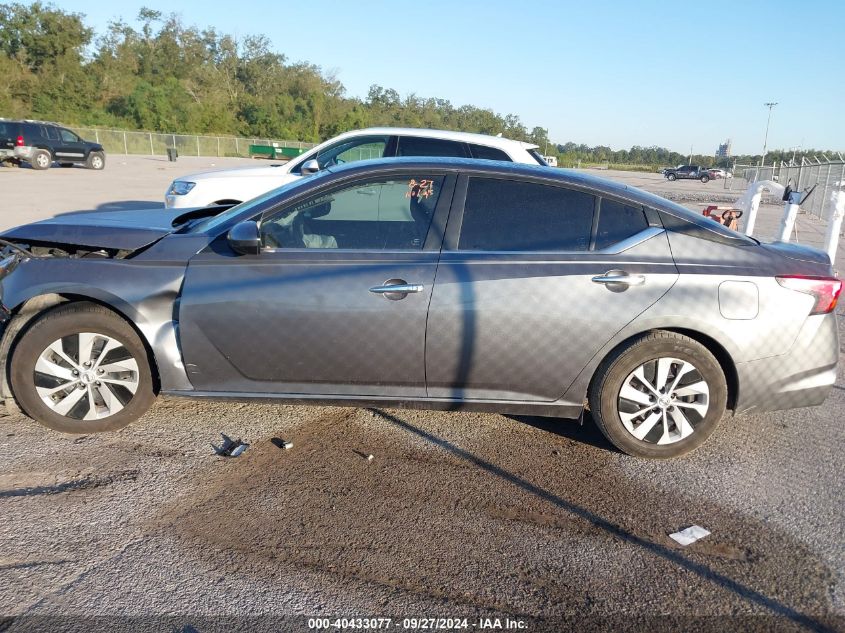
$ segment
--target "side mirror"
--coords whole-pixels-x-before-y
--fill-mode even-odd
[[[311,175],[320,171],[320,166],[317,160],[313,159],[310,159],[303,164],[301,168],[301,172],[303,176],[307,175]]]
[[[258,223],[252,220],[245,220],[233,226],[229,231],[227,235],[228,242],[231,248],[237,253],[241,255],[259,255],[261,248],[261,238]]]

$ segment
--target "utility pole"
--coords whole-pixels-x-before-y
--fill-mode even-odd
[[[767,140],[772,111],[774,106],[779,104],[776,102],[768,102],[763,105],[769,109],[768,115],[763,149],[760,166],[764,166],[767,152]]]
[[[693,164],[691,163],[693,151],[693,146],[691,143],[690,152],[690,153],[688,161],[688,165],[689,165]]]

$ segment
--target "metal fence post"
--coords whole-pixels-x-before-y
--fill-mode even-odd
[[[154,156],[154,151],[153,144],[152,133],[148,133],[149,137],[150,146],[150,150],[151,156]]]
[[[200,155],[200,138],[197,134],[196,139],[197,156],[199,157]]]
[[[128,156],[128,149],[127,142],[126,131],[123,132],[124,153],[124,154]]]
[[[216,139],[217,145],[217,157],[220,157],[220,139],[219,135]]]

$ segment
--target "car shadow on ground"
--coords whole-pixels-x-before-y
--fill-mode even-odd
[[[101,212],[129,211],[151,209],[160,209],[164,207],[162,201],[140,200],[124,200],[112,202],[103,203],[91,209],[82,209],[56,214],[54,217],[73,215],[84,213]]]
[[[591,417],[586,410],[582,419],[574,419],[558,418],[523,415],[508,415],[504,416],[513,420],[572,441],[585,444],[614,453],[619,452],[604,436],[598,429]]]

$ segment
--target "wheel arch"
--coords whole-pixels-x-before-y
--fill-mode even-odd
[[[14,399],[9,380],[9,371],[10,363],[16,344],[34,322],[45,313],[60,305],[85,302],[99,305],[109,310],[128,324],[138,336],[146,351],[155,394],[160,390],[160,373],[157,361],[150,341],[129,315],[132,311],[130,306],[115,297],[113,302],[101,297],[71,292],[52,292],[38,295],[28,298],[9,310],[10,316],[0,340],[0,396],[5,399],[8,406]]]
[[[628,345],[635,339],[651,332],[672,332],[686,336],[698,342],[713,354],[722,369],[727,384],[727,410],[735,410],[739,392],[739,380],[735,362],[726,348],[715,338],[698,330],[688,328],[668,326],[670,327],[653,327],[630,333],[622,339],[617,341],[595,357],[588,368],[589,372],[589,380],[583,383],[582,394],[583,400],[589,394],[597,374],[604,360],[616,353],[622,348]],[[575,384],[569,389],[570,393],[580,381],[576,380]]]

